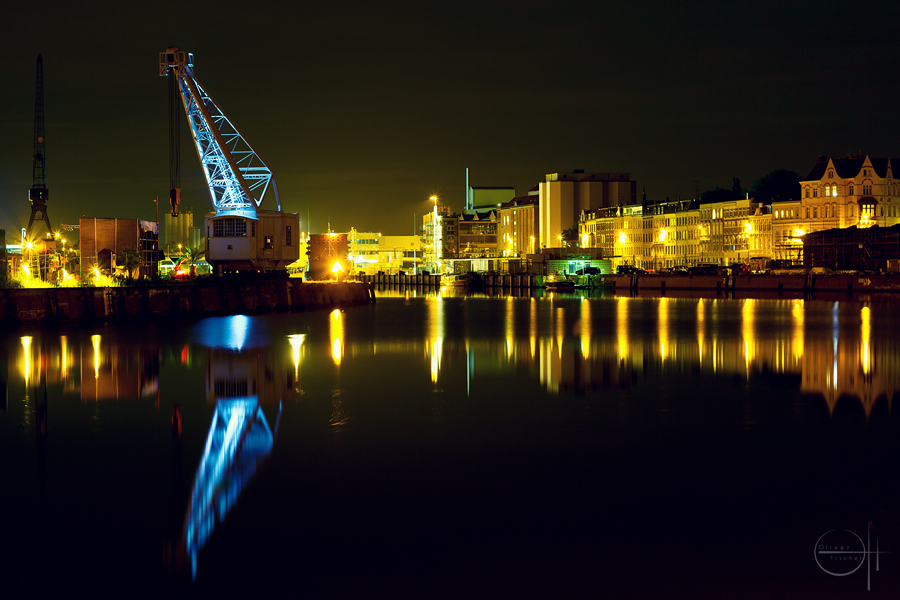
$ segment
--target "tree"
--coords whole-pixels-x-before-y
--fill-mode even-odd
[[[204,257],[205,251],[199,248],[189,247],[185,253],[185,258],[190,269],[191,276],[195,276],[196,274],[195,264]]]
[[[741,187],[740,178],[733,178],[733,182],[732,191],[735,199],[739,199],[744,196],[744,192]]]
[[[751,195],[755,200],[766,203],[774,201],[796,200],[800,198],[800,175],[793,171],[777,169],[756,180],[751,187]]]
[[[562,244],[560,244],[564,247],[568,246],[571,243],[577,243],[578,239],[578,224],[573,224],[572,226],[562,231],[561,236],[560,234]]]
[[[719,187],[715,188],[716,189],[704,191],[701,195],[701,203],[713,203],[734,200],[735,196],[731,190]]]
[[[122,251],[121,256],[126,276],[127,281],[133,281],[135,277],[135,272],[138,271],[141,265],[141,257],[139,252],[132,248],[126,248]]]

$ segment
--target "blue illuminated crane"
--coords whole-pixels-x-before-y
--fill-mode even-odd
[[[223,216],[233,216],[256,220],[258,216],[258,209],[270,188],[274,197],[277,211],[281,211],[274,174],[252,147],[225,113],[194,77],[193,68],[193,54],[181,51],[176,47],[170,47],[159,55],[159,75],[175,77],[201,165],[207,181],[216,217]],[[177,204],[173,201],[173,215],[177,209]]]

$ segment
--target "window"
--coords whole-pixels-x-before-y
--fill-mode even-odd
[[[286,246],[291,246],[292,244],[292,235],[291,226],[289,225],[287,226],[286,227],[285,238],[285,242]]]
[[[851,183],[849,186],[849,190],[848,194],[850,195],[854,195],[854,187]]]
[[[812,197],[817,197],[818,188],[814,188]]]
[[[863,195],[871,195],[872,193],[872,186],[870,185],[863,185]]]
[[[806,207],[806,217],[807,219],[810,218],[810,208],[808,207]]]
[[[818,218],[818,207],[814,207],[813,210],[813,218]]]
[[[233,217],[224,217],[213,220],[213,237],[243,237],[247,235],[247,220]]]

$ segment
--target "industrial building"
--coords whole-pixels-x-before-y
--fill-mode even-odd
[[[156,222],[135,219],[91,218],[82,217],[80,221],[79,238],[81,257],[81,267],[85,271],[95,266],[107,274],[113,274],[117,266],[125,265],[123,258],[126,250],[136,250],[140,255],[139,276],[153,277],[157,274],[158,252],[158,231]]]
[[[585,211],[593,211],[601,208],[625,205],[633,205],[637,202],[636,181],[631,180],[629,173],[585,173],[581,168],[569,173],[554,173],[546,175],[545,181],[539,184],[540,217],[538,230],[540,247],[556,247],[561,246],[562,232],[578,224],[580,215]]]

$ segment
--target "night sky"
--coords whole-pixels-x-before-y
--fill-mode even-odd
[[[637,2],[334,2],[285,6],[227,1],[211,3],[78,3],[18,2],[4,8],[2,30],[6,55],[0,109],[3,136],[0,148],[0,226],[14,231],[27,224],[31,181],[36,56],[44,55],[48,207],[52,224],[75,223],[80,216],[155,219],[153,198],[168,193],[167,84],[158,74],[158,53],[172,44],[195,54],[195,75],[275,172],[283,209],[300,213],[304,231],[309,210],[312,231],[359,229],[398,235],[412,234],[433,193],[455,209],[463,209],[467,166],[472,186],[513,186],[522,195],[548,173],[573,170],[629,172],[652,200],[693,196],[697,179],[701,191],[741,180],[743,187],[775,168],[807,173],[820,155],[898,155],[900,82],[896,75],[900,3],[798,2],[641,3]],[[194,210],[196,220],[211,207],[196,155],[182,122],[182,210]]]

